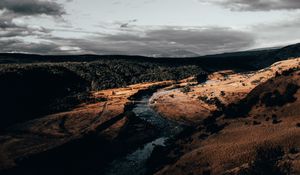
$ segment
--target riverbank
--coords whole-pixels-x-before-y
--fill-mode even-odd
[[[19,160],[50,150],[65,144],[73,140],[77,140],[84,137],[88,134],[92,133],[96,133],[103,137],[107,142],[111,142],[116,139],[124,126],[128,123],[128,119],[125,108],[131,104],[130,97],[142,91],[154,86],[167,86],[173,84],[173,81],[163,81],[165,82],[146,83],[129,86],[128,88],[120,88],[93,92],[95,102],[82,104],[70,111],[51,115],[9,127],[0,137],[1,145],[1,158],[0,162],[2,162],[0,169],[7,169],[15,166],[19,164]]]
[[[217,175],[221,174],[228,175],[239,175],[244,174],[248,175],[259,174],[282,174],[284,175],[300,173],[300,134],[299,130],[300,126],[300,113],[299,109],[300,101],[300,59],[298,58],[279,62],[263,70],[247,73],[235,73],[223,74],[216,73],[208,77],[212,80],[204,84],[190,88],[190,91],[185,93],[178,90],[156,96],[154,106],[159,112],[163,116],[172,120],[184,121],[195,124],[195,131],[183,138],[176,141],[177,148],[181,155],[174,161],[167,163],[156,171],[154,175],[165,175],[169,174],[176,175],[188,174],[189,175],[204,174]],[[213,110],[204,115],[194,118],[189,115],[190,111],[201,111],[206,106],[210,106]],[[199,101],[204,104],[193,109],[193,99]],[[173,108],[177,109],[180,105],[180,115],[173,115]],[[171,156],[176,151],[172,151],[166,155]],[[189,111],[186,115],[185,111]]]
[[[250,92],[258,86],[279,75],[288,70],[296,69],[299,65],[300,59],[296,58],[275,63],[269,67],[257,71],[241,73],[236,73],[232,71],[222,71],[213,73],[208,76],[208,81],[195,86],[190,86],[188,91],[183,91],[181,88],[168,91],[164,91],[156,93],[151,100],[154,109],[160,114],[168,119],[193,124],[199,124],[205,119],[213,115],[214,112],[226,107],[231,104],[237,103],[247,96]]]
[[[106,171],[105,167],[109,166],[113,166],[111,161],[121,160],[123,156],[136,157],[136,162],[144,162],[139,171],[146,173],[145,164],[156,146],[152,144],[163,145],[165,141],[181,131],[181,127],[175,123],[167,120],[161,117],[149,106],[148,102],[154,92],[160,89],[173,86],[175,81],[163,81],[165,82],[148,83],[133,85],[126,88],[113,89],[93,92],[95,103],[82,104],[70,111],[51,115],[38,119],[16,125],[8,128],[5,134],[1,135],[1,151],[7,155],[1,159],[7,167],[2,167],[4,174],[17,174],[27,172],[31,174],[91,174],[95,173],[102,174]],[[125,169],[119,172],[129,172]],[[142,156],[144,161],[139,161]],[[129,164],[124,167],[131,167]]]

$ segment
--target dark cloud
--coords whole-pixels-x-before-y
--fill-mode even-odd
[[[200,0],[201,2],[214,3],[225,7],[230,9],[234,11],[261,11],[280,10],[291,10],[300,9],[300,1],[298,0]]]
[[[2,38],[21,37],[32,36],[36,36],[49,35],[51,31],[43,28],[31,28],[26,26],[22,27],[21,27],[17,26],[19,27],[6,29],[0,32],[0,37]]]
[[[100,35],[95,35],[91,37],[83,39],[68,39],[49,36],[43,36],[42,39],[50,41],[53,44],[47,43],[46,45],[42,43],[39,46],[35,44],[27,44],[20,41],[16,43],[8,45],[3,45],[2,51],[24,51],[32,53],[49,54],[68,54],[72,53],[76,54],[80,53],[101,54],[115,54],[134,55],[157,56],[177,57],[190,56],[194,56],[217,53],[242,50],[252,46],[254,43],[254,38],[251,34],[226,28],[187,29],[167,27],[162,29],[144,31],[141,35],[137,34],[133,35],[126,32],[122,34],[108,35],[104,36]],[[61,48],[65,46],[65,50]]]
[[[7,40],[0,40],[1,53],[2,52],[8,52],[25,53],[44,54],[50,54],[61,53],[61,51],[59,48],[60,46],[56,44],[50,42],[38,43],[32,43],[24,42],[23,40],[15,39],[9,39]]]
[[[218,53],[239,50],[247,48],[254,44],[254,37],[250,33],[239,31],[233,30],[229,28],[213,28],[195,29],[191,29],[173,28],[169,27],[164,29],[154,30],[148,30],[142,36],[136,35],[123,34],[106,36],[103,40],[107,43],[112,43],[116,45],[120,45],[126,49],[118,48],[125,51],[128,49],[131,51],[137,48],[141,49],[147,53],[147,51],[153,54],[161,54],[170,56],[175,55],[171,52],[180,53],[191,53],[201,55],[214,53]],[[137,54],[143,54],[136,50]],[[111,47],[113,48],[113,44]]]
[[[12,13],[4,13],[1,15],[0,13],[0,29],[15,28],[19,27],[14,23],[13,22],[12,20],[17,17],[16,16],[16,15]]]
[[[13,20],[24,16],[29,17],[41,15],[54,16],[60,16],[65,13],[65,12],[62,6],[56,3],[51,1],[31,0],[0,0],[0,10],[3,10],[0,16],[0,39],[1,39],[0,43],[2,47],[1,52],[14,51],[20,51],[25,52],[29,51],[36,52],[39,47],[41,51],[46,50],[40,47],[48,48],[49,51],[54,50],[49,48],[49,44],[43,45],[34,45],[34,44],[30,46],[20,40],[16,40],[15,38],[26,37],[30,36],[31,37],[36,37],[38,38],[45,35],[49,35],[51,30],[46,29],[42,27],[33,26],[24,24],[18,24]]]
[[[0,28],[2,29],[13,28],[17,28],[18,26],[11,21],[12,20],[6,19],[1,19],[0,17]]]
[[[37,15],[41,15],[60,16],[64,14],[65,12],[63,7],[55,2],[51,1],[31,0],[1,0],[0,3],[0,10],[6,10],[12,13],[20,15],[30,16]]]
[[[125,23],[122,23],[120,26],[120,28],[126,28],[132,23],[134,23],[138,21],[137,19],[132,19],[134,20],[131,20]]]
[[[16,16],[15,14],[8,13],[8,14],[0,16],[0,36],[1,38],[6,37],[15,37],[24,36],[35,35],[43,33],[46,34],[50,32],[50,30],[48,30],[42,27],[33,27],[29,25],[23,24],[24,25],[19,25],[13,22],[13,19],[17,17]]]

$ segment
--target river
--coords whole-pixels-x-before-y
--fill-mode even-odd
[[[181,125],[175,122],[166,119],[162,117],[155,111],[151,108],[150,101],[151,97],[156,94],[150,95],[145,95],[138,99],[134,106],[132,110],[136,116],[145,121],[150,123],[158,129],[161,133],[156,138],[140,147],[136,150],[130,153],[125,156],[113,161],[107,168],[105,175],[143,175],[147,172],[146,163],[150,157],[153,151],[156,146],[165,146],[167,140],[171,138],[180,133],[184,129]]]
[[[7,173],[7,175],[23,174],[40,175],[38,174],[51,175],[61,175],[68,174],[79,175],[83,174],[94,175],[145,175],[148,170],[147,162],[156,146],[167,146],[171,143],[168,140],[185,130],[183,126],[175,122],[170,121],[162,117],[151,108],[150,101],[151,97],[155,97],[156,93],[153,94],[152,91],[145,91],[142,96],[137,97],[132,101],[136,101],[130,108],[128,112],[132,111],[135,115],[146,122],[150,123],[153,127],[146,128],[146,130],[140,130],[146,134],[150,130],[153,135],[149,137],[150,141],[142,145],[137,145],[137,148],[126,155],[126,153],[122,154],[122,145],[118,145],[117,147],[94,133],[88,134],[81,138],[72,140],[67,143],[20,161],[18,168],[14,169]],[[114,152],[118,152],[115,157]]]

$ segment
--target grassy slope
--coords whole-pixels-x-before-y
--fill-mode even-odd
[[[156,174],[203,174],[207,173],[212,174],[271,174],[288,174],[287,171],[292,171],[296,174],[300,174],[299,153],[300,138],[299,131],[300,113],[298,108],[300,101],[300,71],[295,69],[286,71],[279,75],[258,86],[254,89],[239,103],[229,106],[228,110],[235,110],[234,112],[226,113],[226,115],[222,115],[214,121],[215,126],[220,126],[225,123],[225,127],[216,133],[210,134],[205,133],[200,129],[183,141],[181,141],[180,148],[181,155],[179,159],[171,165],[166,167]],[[200,126],[199,128],[207,127],[204,122],[204,126]],[[275,152],[280,151],[280,156]]]

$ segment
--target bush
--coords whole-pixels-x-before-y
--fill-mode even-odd
[[[261,100],[267,107],[278,106],[282,106],[288,103],[290,103],[296,101],[296,99],[294,96],[294,94],[298,91],[299,87],[298,85],[292,83],[288,83],[286,87],[285,93],[282,96],[278,90],[275,90],[272,94],[271,92],[264,94]]]
[[[274,146],[267,143],[261,146],[260,146],[256,149],[256,153],[255,160],[251,163],[249,168],[243,170],[238,174],[243,175],[287,175],[290,173],[291,167],[290,165],[286,163],[281,165],[279,165],[279,161],[282,160],[283,155],[284,157],[284,152],[282,147],[280,146]]]
[[[202,72],[196,75],[196,79],[198,83],[204,83],[206,80],[207,82],[208,74],[204,72]]]
[[[181,92],[186,93],[190,92],[191,90],[189,83],[188,85],[187,85],[181,89]]]
[[[221,96],[225,96],[226,95],[224,91],[221,91],[220,94]]]

